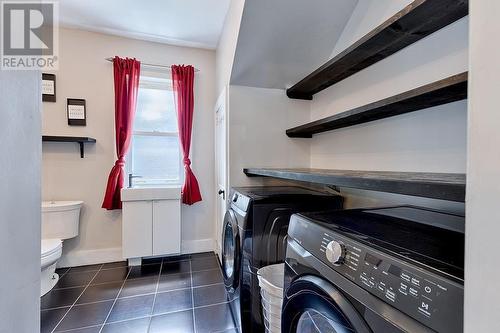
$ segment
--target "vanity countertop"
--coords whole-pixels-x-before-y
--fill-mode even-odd
[[[131,201],[163,200],[179,200],[181,197],[181,186],[166,186],[164,187],[142,187],[124,188],[121,190],[121,194],[122,202]]]

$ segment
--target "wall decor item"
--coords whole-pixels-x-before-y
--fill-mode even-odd
[[[55,74],[51,74],[43,73],[42,76],[42,101],[45,102],[56,102],[56,78]]]
[[[86,126],[86,103],[85,99],[79,99],[67,98],[67,109],[68,125],[81,126]]]

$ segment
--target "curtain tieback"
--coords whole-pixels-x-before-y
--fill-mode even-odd
[[[121,157],[115,162],[115,166],[124,167],[125,165],[125,159],[122,157]]]
[[[184,157],[183,162],[185,166],[190,166],[191,164],[191,160],[189,158],[185,158]]]

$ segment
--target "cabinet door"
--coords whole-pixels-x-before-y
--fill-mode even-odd
[[[157,200],[153,202],[153,255],[163,255],[176,254],[180,253],[181,240],[180,219],[180,200]]]
[[[152,224],[153,214],[153,205],[152,201],[131,201],[127,202],[123,202],[122,220],[123,222],[122,229],[122,249],[124,258],[133,258],[153,255],[152,246],[152,238],[153,228]]]

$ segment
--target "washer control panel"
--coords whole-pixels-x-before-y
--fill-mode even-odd
[[[231,201],[231,206],[236,207],[243,212],[247,212],[249,206],[250,200],[247,196],[243,195],[238,192],[232,190],[232,194],[230,199]]]
[[[333,232],[314,224],[307,223],[307,232],[295,232],[297,228],[293,227],[288,232],[295,240],[319,259],[342,275],[377,297],[427,326],[439,332],[458,332],[462,330],[463,306],[463,285],[454,281],[428,271],[388,254],[367,246],[343,235]]]
[[[339,265],[343,264],[347,254],[346,250],[344,245],[334,240],[333,240],[328,243],[328,244],[325,250],[326,256],[329,262],[335,265]]]

